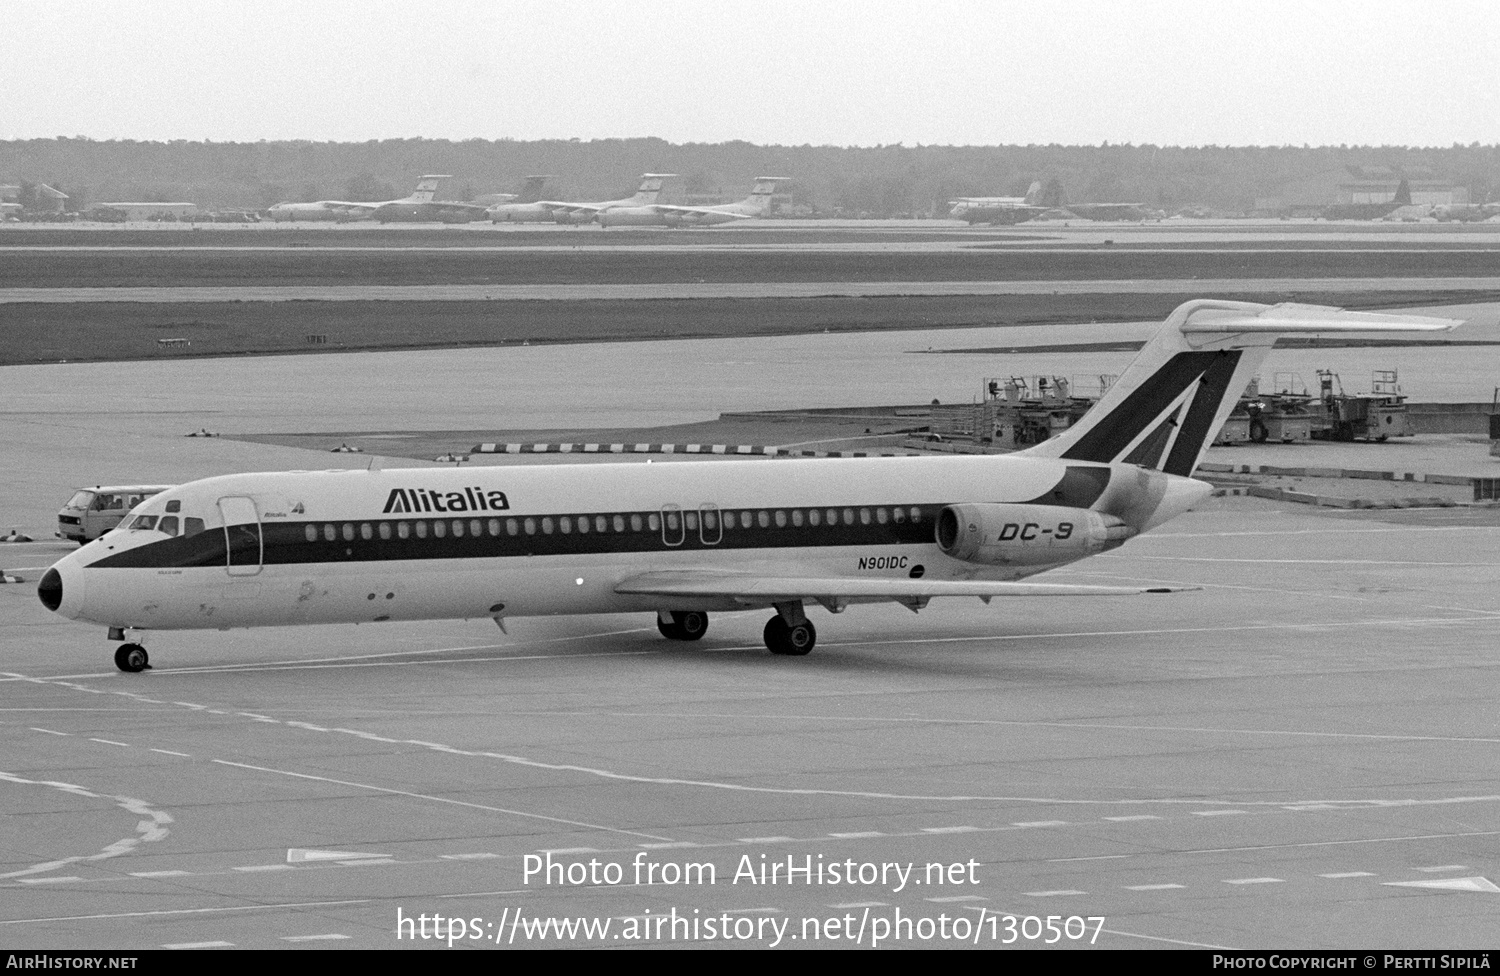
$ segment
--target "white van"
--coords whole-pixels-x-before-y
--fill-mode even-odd
[[[127,513],[146,499],[175,486],[165,485],[133,486],[99,486],[77,489],[59,513],[57,537],[86,544],[118,526]]]

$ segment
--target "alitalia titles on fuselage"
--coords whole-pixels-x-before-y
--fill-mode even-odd
[[[486,491],[479,486],[465,488],[461,491],[441,491],[425,488],[392,488],[381,514],[421,513],[442,512],[461,513],[508,510],[510,507],[505,492],[496,490]]]

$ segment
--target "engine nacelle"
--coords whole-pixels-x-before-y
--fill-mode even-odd
[[[952,558],[989,565],[1042,565],[1069,561],[1117,547],[1137,533],[1117,517],[1084,509],[1020,504],[968,503],[948,506],[939,513],[936,524],[936,541],[942,551]]]

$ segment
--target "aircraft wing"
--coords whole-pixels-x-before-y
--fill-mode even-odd
[[[573,203],[553,201],[538,201],[536,205],[555,212],[578,213],[582,212],[595,213],[607,208],[598,204],[586,203]]]
[[[708,215],[739,219],[753,219],[753,215],[721,210],[709,207],[693,207],[676,205],[652,204],[647,207],[658,214],[699,215]]]
[[[379,203],[342,201],[320,201],[325,208],[341,210],[348,212],[371,212],[384,204]]]
[[[685,598],[728,598],[749,606],[760,606],[809,598],[832,609],[852,601],[892,600],[917,611],[934,597],[977,597],[987,603],[994,597],[1047,596],[1128,596],[1150,593],[1176,592],[1190,588],[1154,587],[1120,587],[999,581],[962,581],[883,578],[778,576],[718,572],[707,570],[649,572],[625,579],[615,586],[616,593]]]

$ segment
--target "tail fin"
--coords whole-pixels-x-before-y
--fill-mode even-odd
[[[1030,185],[1026,194],[1023,199],[1023,202],[1028,205],[1034,205],[1038,203],[1042,189],[1042,183],[1039,181],[1033,181]]]
[[[554,177],[548,175],[529,175],[524,178],[524,184],[519,194],[510,202],[519,203],[533,203],[541,200],[546,182]]]
[[[758,177],[753,186],[751,196],[742,202],[748,206],[753,208],[758,212],[769,210],[774,196],[780,184],[789,181],[789,178],[781,177]]]
[[[1271,305],[1200,298],[1178,306],[1108,392],[1072,429],[1019,453],[1035,456],[1099,462],[1125,462],[1175,475],[1190,476],[1279,335],[1416,332],[1446,331],[1461,323],[1454,320],[1407,315],[1353,312],[1331,307],[1290,303]]]
[[[664,173],[658,174],[648,173],[642,175],[637,192],[632,199],[633,203],[644,205],[655,203],[661,189],[666,179],[671,178],[677,174]]]
[[[447,175],[425,175],[420,178],[414,193],[404,202],[425,203],[432,201],[440,181],[451,178]]]

